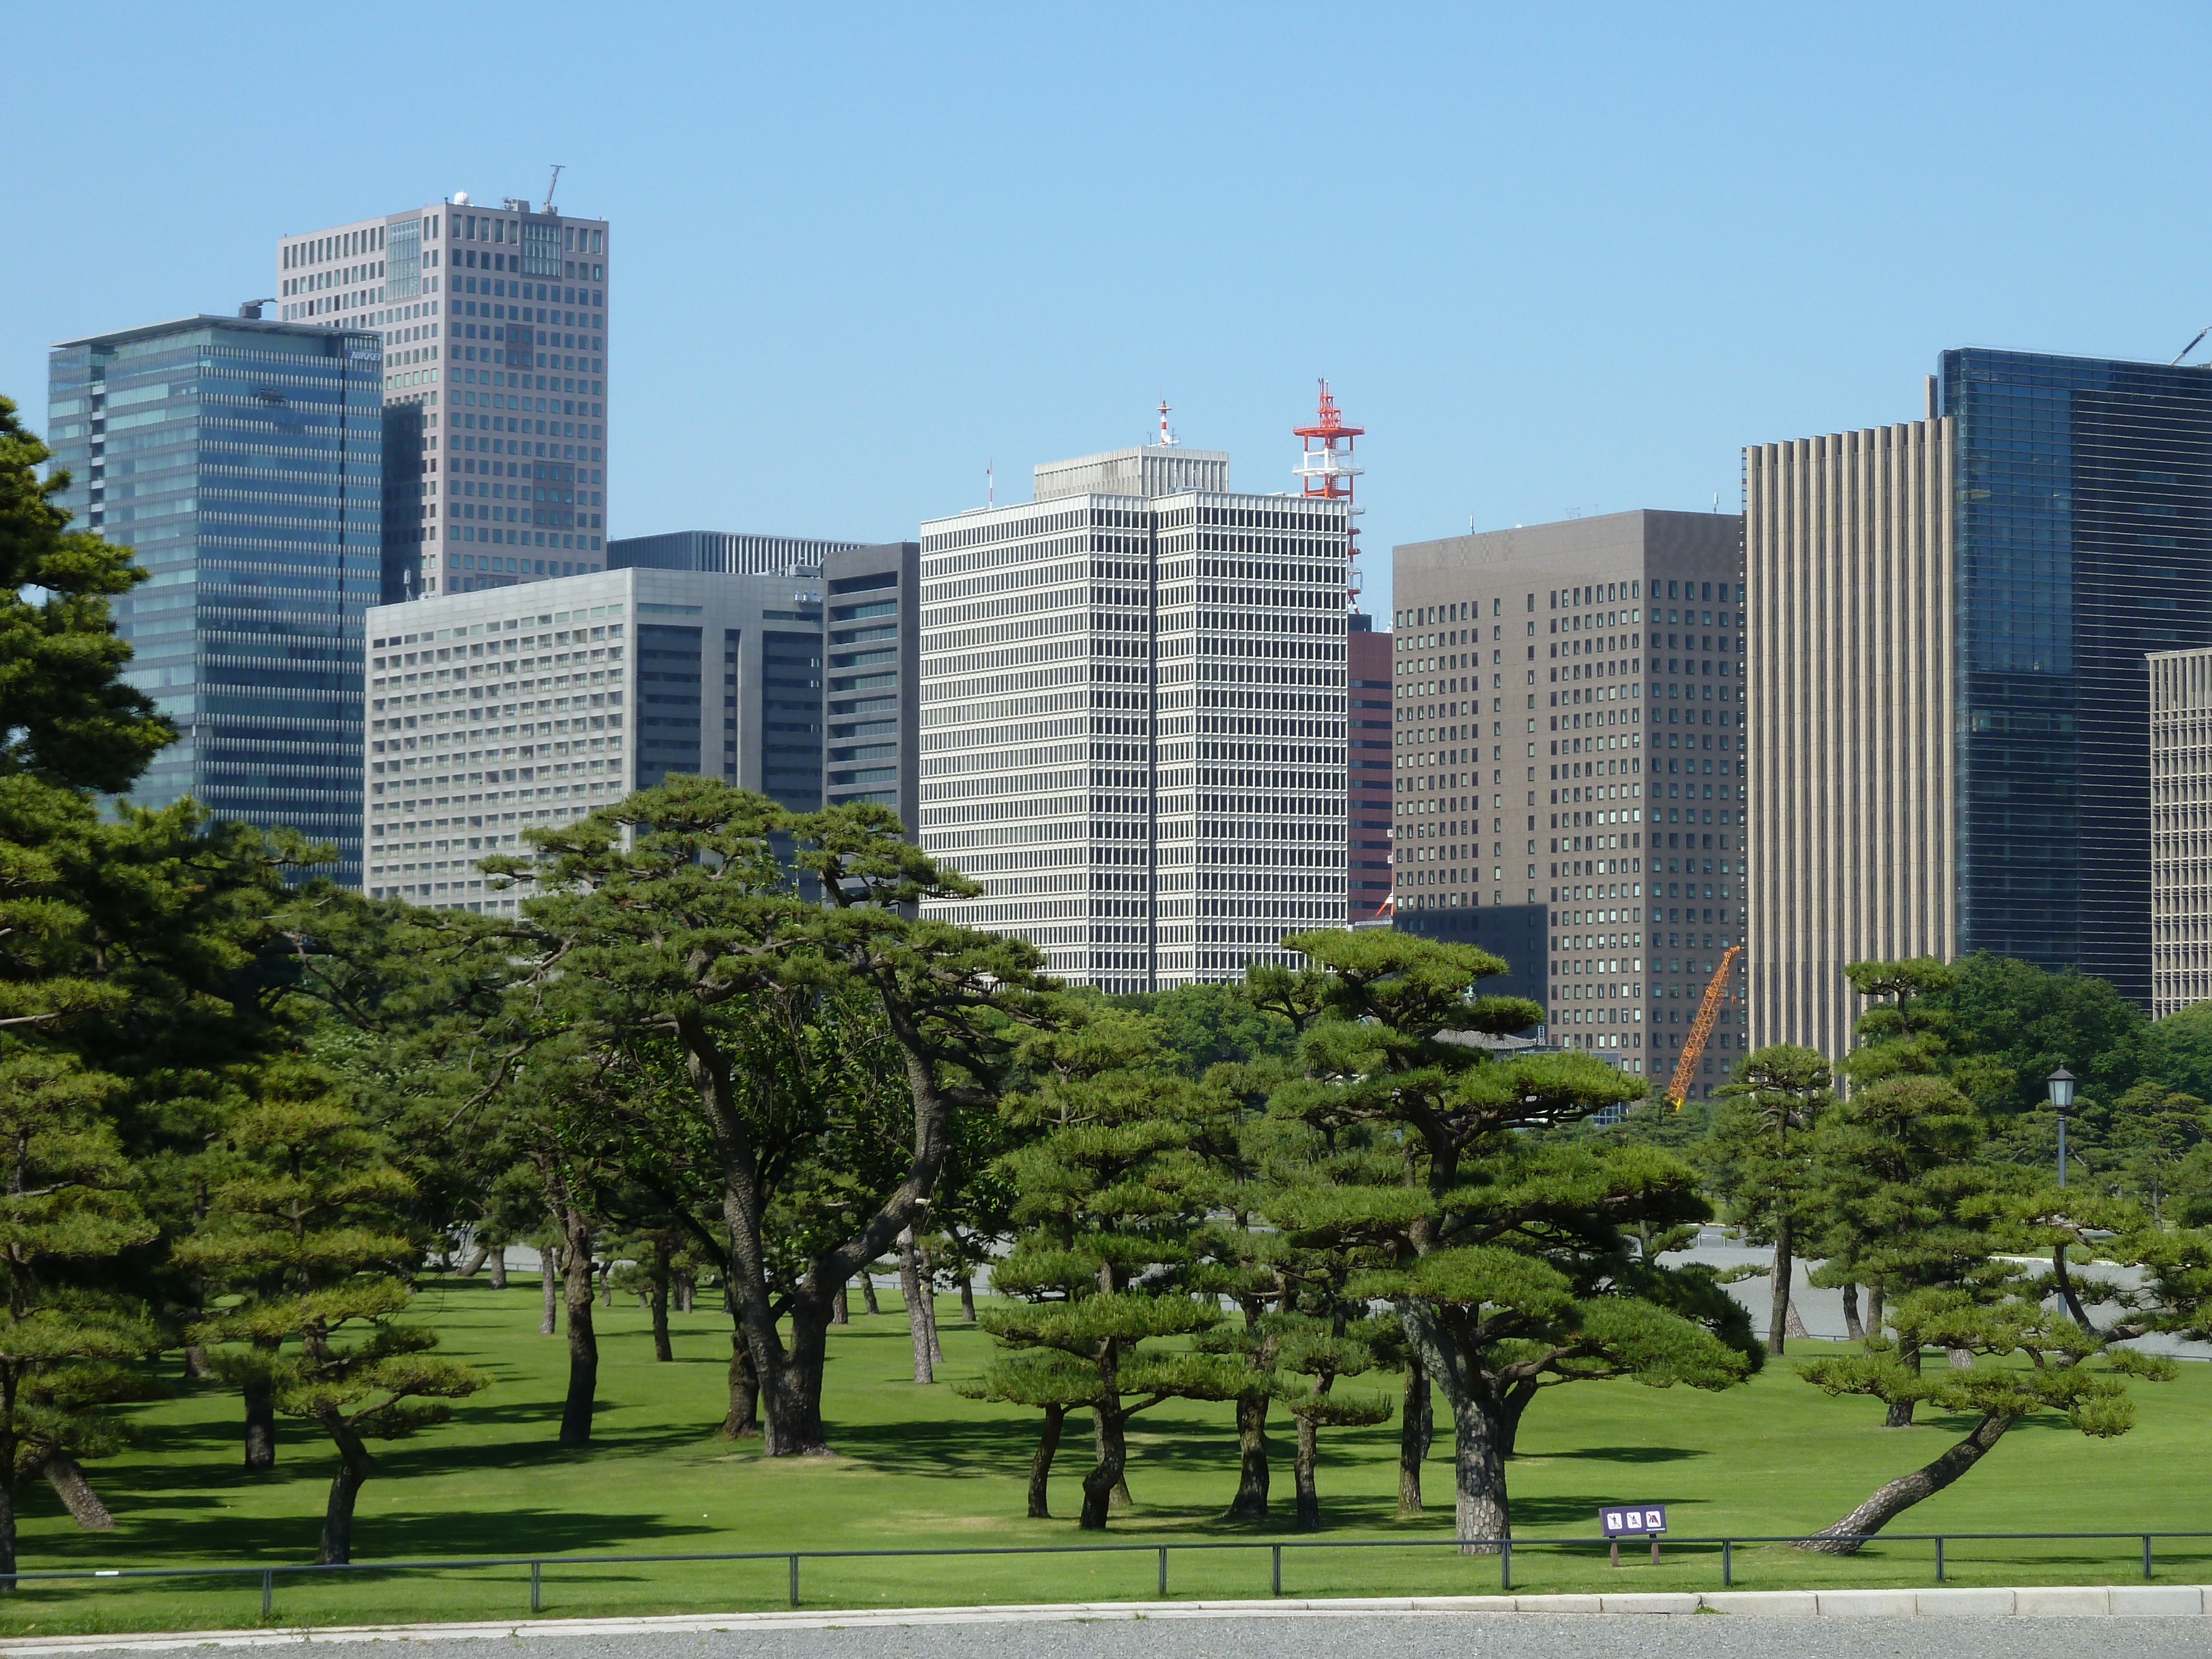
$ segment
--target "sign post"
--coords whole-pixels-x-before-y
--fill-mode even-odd
[[[1665,1506],[1657,1503],[1632,1505],[1608,1505],[1601,1510],[1601,1530],[1608,1541],[1611,1564],[1616,1569],[1620,1565],[1619,1540],[1623,1537],[1650,1537],[1651,1562],[1656,1565],[1661,1559],[1660,1538],[1667,1530]]]

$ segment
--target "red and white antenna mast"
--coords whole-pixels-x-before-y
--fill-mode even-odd
[[[1159,421],[1159,429],[1158,442],[1161,447],[1175,447],[1178,441],[1170,428],[1169,422],[1170,406],[1164,398],[1158,407]]]
[[[1347,605],[1355,610],[1364,585],[1356,562],[1358,554],[1357,517],[1364,511],[1354,503],[1354,480],[1364,471],[1354,461],[1354,441],[1365,429],[1346,425],[1325,378],[1319,381],[1319,407],[1316,424],[1292,429],[1304,445],[1295,471],[1303,481],[1304,496],[1345,502],[1347,522]]]

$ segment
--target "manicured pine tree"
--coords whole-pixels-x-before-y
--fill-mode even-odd
[[[14,1588],[18,1508],[24,1484],[42,1475],[52,1480],[82,1524],[101,1525],[106,1512],[82,1479],[80,1462],[112,1455],[124,1442],[121,1429],[106,1407],[151,1396],[151,1385],[131,1364],[150,1358],[161,1346],[158,1333],[113,1288],[118,1260],[156,1234],[131,1195],[135,1176],[102,1109],[122,1086],[117,1079],[85,1070],[75,1059],[13,1036],[0,1040],[0,1271],[7,1297],[4,1341],[0,1341],[0,1586]]]
[[[1638,1273],[1626,1230],[1644,1224],[1665,1227],[1710,1215],[1690,1170],[1662,1152],[1533,1138],[1525,1130],[1569,1122],[1640,1094],[1641,1085],[1583,1053],[1505,1059],[1443,1034],[1515,1032],[1540,1021],[1541,1009],[1522,1000],[1479,997],[1474,988],[1506,965],[1484,951],[1386,932],[1348,931],[1294,935],[1285,943],[1315,963],[1307,971],[1255,970],[1251,994],[1298,1028],[1301,1079],[1278,1090],[1270,1109],[1302,1121],[1361,1121],[1401,1145],[1403,1159],[1394,1181],[1338,1188],[1301,1204],[1299,1232],[1384,1254],[1389,1262],[1352,1280],[1351,1295],[1389,1299],[1455,1419],[1457,1530],[1472,1549],[1510,1535],[1504,1462],[1516,1389],[1550,1376],[1564,1380],[1628,1376],[1654,1386],[1729,1387],[1747,1375],[1754,1362],[1680,1307],[1685,1297],[1654,1293],[1671,1275],[1655,1262]]]
[[[1790,1320],[1796,1242],[1816,1222],[1821,1208],[1821,1185],[1813,1160],[1814,1131],[1819,1117],[1832,1100],[1830,1066],[1817,1051],[1797,1045],[1775,1043],[1739,1060],[1729,1081],[1715,1091],[1725,1103],[1716,1114],[1707,1151],[1717,1188],[1753,1243],[1771,1243],[1775,1252],[1766,1348],[1772,1355],[1784,1352]]]
[[[276,1411],[317,1423],[339,1454],[316,1559],[321,1564],[350,1560],[354,1511],[361,1486],[377,1472],[367,1441],[407,1437],[451,1415],[447,1401],[488,1386],[489,1379],[468,1367],[431,1356],[435,1334],[395,1322],[414,1295],[408,1278],[426,1240],[407,1236],[394,1214],[412,1188],[317,1068],[301,1063],[271,1066],[253,1103],[236,1114],[224,1133],[231,1167],[213,1188],[206,1224],[176,1249],[192,1269],[236,1297],[193,1333],[204,1343],[246,1345],[210,1350],[217,1371],[245,1389],[264,1389]]]
[[[1219,1322],[1217,1276],[1202,1248],[1220,1185],[1212,1163],[1233,1136],[1234,1102],[1224,1093],[1166,1070],[1150,1023],[1116,1010],[1079,1007],[1072,1029],[1036,1038],[1026,1056],[1037,1085],[1006,1103],[1010,1124],[1030,1138],[1003,1161],[1020,1195],[1014,1218],[1026,1226],[994,1274],[994,1287],[1012,1301],[981,1310],[981,1324],[1012,1355],[993,1364],[973,1390],[979,1396],[1042,1407],[1051,1443],[1068,1408],[1086,1407],[1092,1414],[1096,1460],[1083,1480],[1082,1528],[1102,1529],[1124,1485],[1128,1421],[1171,1398],[1234,1399],[1251,1385],[1250,1370],[1235,1357],[1173,1351],[1160,1344],[1207,1330]],[[1034,1514],[1051,1459],[1042,1442],[1030,1484]]]

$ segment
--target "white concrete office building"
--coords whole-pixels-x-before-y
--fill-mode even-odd
[[[1121,994],[1237,978],[1253,960],[1291,962],[1277,946],[1285,933],[1345,922],[1346,521],[1343,504],[1230,491],[1227,454],[1158,444],[1036,467],[1032,503],[969,512],[922,526],[920,734],[921,845],[987,887],[983,897],[930,906],[947,920],[1030,939],[1060,978]]]
[[[2212,647],[2148,653],[2152,917],[2152,1015],[2156,1019],[2212,998]]]
[[[489,891],[477,861],[491,852],[519,853],[524,828],[568,823],[676,773],[718,776],[803,811],[818,805],[822,776],[822,584],[819,568],[738,575],[630,568],[425,599],[368,611],[363,888],[370,896],[491,914],[513,914],[519,894]]]

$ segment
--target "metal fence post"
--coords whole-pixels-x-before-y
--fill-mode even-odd
[[[2153,1535],[2147,1534],[2142,1536],[2142,1559],[2143,1577],[2148,1581],[2153,1577]]]
[[[1281,1571],[1282,1567],[1282,1547],[1279,1543],[1272,1547],[1273,1564],[1272,1583],[1272,1594],[1279,1598],[1282,1593]]]
[[[1722,1561],[1723,1589],[1732,1587],[1732,1541],[1724,1538],[1722,1541]]]
[[[1935,1577],[1937,1583],[1945,1583],[1945,1565],[1944,1538],[1939,1534],[1935,1539]]]
[[[262,1574],[262,1616],[265,1620],[272,1616],[273,1597],[273,1569],[264,1569]]]
[[[1502,1540],[1501,1553],[1501,1591],[1511,1591],[1511,1540]]]
[[[536,1615],[542,1611],[542,1563],[537,1559],[530,1562],[530,1605],[532,1614]]]
[[[788,1594],[789,1606],[793,1608],[800,1607],[799,1571],[800,1555],[793,1552],[789,1558],[789,1588]]]
[[[1164,1600],[1168,1594],[1168,1547],[1163,1545],[1158,1550],[1158,1596]]]

